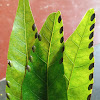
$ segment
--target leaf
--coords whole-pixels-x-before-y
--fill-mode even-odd
[[[23,83],[22,90],[23,96],[23,100],[66,100],[67,98],[66,84],[64,74],[64,67],[62,61],[63,63],[63,54],[64,44],[63,39],[64,41],[63,34],[63,25],[61,17],[61,13],[58,11],[57,13],[53,13],[49,15],[41,30],[39,36],[38,34],[38,38],[35,43],[32,49],[30,57],[29,66],[27,66],[27,69],[25,79]]]
[[[35,33],[37,33],[37,31],[36,27],[34,23],[34,19],[33,19],[29,4],[29,1],[27,0],[19,0],[19,5],[18,7],[16,16],[13,27],[10,39],[8,54],[8,63],[6,75],[7,84],[6,88],[7,98],[11,100],[20,100],[22,97],[21,93],[22,83],[24,78],[25,72],[25,66],[27,66],[28,58],[30,50],[31,49],[35,39]]]
[[[93,35],[94,31],[95,17],[94,10],[92,9],[90,9],[86,14],[79,25],[75,31],[68,39],[65,43],[64,60],[64,68],[66,80],[67,92],[68,100],[91,100],[88,98],[90,98],[92,91],[93,80],[94,60],[93,54],[94,48],[92,47],[93,45]]]

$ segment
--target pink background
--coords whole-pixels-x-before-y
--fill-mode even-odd
[[[100,28],[99,30],[100,24],[100,0],[29,0],[30,2],[31,7],[34,18],[39,32],[41,28],[47,17],[50,13],[55,12],[59,10],[61,11],[64,25],[64,34],[65,40],[72,34],[81,20],[82,18],[85,14],[88,9],[93,8],[95,9],[96,17],[96,23],[94,39],[94,45],[100,43]],[[13,24],[16,13],[17,8],[18,4],[18,0],[0,0],[0,79],[4,78],[6,76],[7,60],[7,55],[9,43],[9,40],[12,29]]]

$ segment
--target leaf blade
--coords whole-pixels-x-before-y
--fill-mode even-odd
[[[31,70],[29,73],[28,70],[25,79],[23,83],[23,100],[27,99],[31,99],[38,100],[36,99],[45,100],[49,99],[52,100],[56,100],[54,99],[61,100],[63,97],[65,100],[66,96],[66,89],[65,78],[63,77],[64,73],[63,64],[61,60],[61,64],[59,64],[59,60],[63,57],[63,54],[61,50],[64,44],[63,43],[65,42],[60,43],[60,40],[63,35],[63,30],[60,35],[60,28],[63,26],[62,21],[59,23],[58,19],[60,15],[61,15],[59,11],[57,13],[53,13],[49,15],[40,32],[41,38],[42,36],[41,41],[36,40],[35,44],[36,50],[31,51],[31,56],[33,60],[32,62],[29,62],[29,65]],[[58,66],[59,68],[59,69],[57,68]],[[61,79],[61,81],[58,80]],[[59,87],[59,89],[56,88]],[[55,95],[55,96],[53,95],[54,93]],[[63,84],[63,89],[62,87]],[[52,91],[55,90],[54,92]],[[62,91],[63,90],[65,91]],[[30,96],[27,96],[28,95]]]
[[[93,28],[91,31],[91,27],[95,22],[95,18],[91,20],[91,16],[94,14],[94,10],[92,9],[90,9],[86,14],[79,25],[75,31],[69,38],[66,42],[65,45],[64,58],[64,62],[65,74],[67,81],[66,79],[67,89],[68,100],[75,100],[79,99],[80,100],[80,99],[87,100],[89,94],[90,95],[92,92],[92,90],[88,90],[88,86],[91,84],[93,84],[93,79],[89,81],[89,76],[92,72],[93,74],[93,69],[89,70],[89,65],[93,63],[94,63],[94,59],[92,56],[92,59],[89,59],[89,57],[94,50],[92,46],[92,43],[90,48],[89,46],[90,44],[93,40],[93,36],[92,34],[92,38],[89,39],[90,35],[94,30]],[[73,93],[73,97],[72,95]]]
[[[34,20],[32,16],[31,10],[29,5],[29,1],[27,0],[19,0],[19,3],[15,19],[11,35],[10,40],[8,53],[8,57],[7,57],[9,61],[8,63],[6,75],[6,80],[9,81],[10,88],[6,86],[6,92],[8,96],[11,100],[20,100],[22,95],[21,94],[22,90],[21,92],[21,86],[24,78],[25,72],[25,67],[27,64],[28,55],[30,51],[31,46],[34,42],[35,39],[33,38],[36,32],[37,32],[37,28],[34,32],[32,29],[32,25],[34,24]],[[31,45],[30,44],[31,42]]]

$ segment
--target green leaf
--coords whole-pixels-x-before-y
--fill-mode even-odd
[[[7,84],[6,88],[7,98],[11,100],[20,100],[22,97],[21,93],[22,91],[22,83],[24,78],[25,72],[25,66],[27,66],[29,53],[31,49],[35,39],[35,34],[37,31],[36,26],[35,28],[34,20],[32,16],[31,10],[29,5],[29,1],[27,0],[19,0],[19,5],[18,7],[16,16],[13,27],[10,39],[8,54],[8,63],[6,75]],[[32,29],[33,27],[33,31]]]
[[[93,36],[95,20],[94,10],[92,9],[90,9],[86,14],[75,31],[68,39],[65,43],[64,60],[64,68],[66,80],[67,92],[68,100],[91,100],[88,98],[90,98],[92,91],[93,78],[94,62],[93,52],[94,50],[92,46],[93,46]]]
[[[49,15],[40,32],[40,35],[38,35],[38,38],[35,43],[32,49],[30,57],[29,66],[27,66],[28,71],[26,71],[26,74],[25,79],[23,83],[22,90],[23,96],[23,100],[66,100],[67,98],[66,83],[64,75],[64,67],[62,62],[63,60],[63,50],[64,46],[63,37],[63,25],[61,17],[61,13],[58,11],[57,13],[53,13]],[[39,38],[39,42],[38,40]]]

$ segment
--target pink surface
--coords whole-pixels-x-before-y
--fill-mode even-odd
[[[99,30],[100,24],[100,17],[99,19],[100,13],[100,0],[29,0],[30,2],[31,7],[34,18],[39,32],[41,28],[47,17],[50,13],[55,12],[59,10],[61,11],[64,25],[64,34],[65,40],[73,33],[77,26],[88,9],[93,8],[95,9],[96,15],[96,25],[95,29],[94,44],[95,45],[99,43],[100,43],[100,33],[99,35],[100,28]],[[0,0],[0,79],[4,78],[6,76],[7,60],[7,55],[9,40],[12,29],[13,24],[16,13],[17,8],[18,4],[18,0]]]

